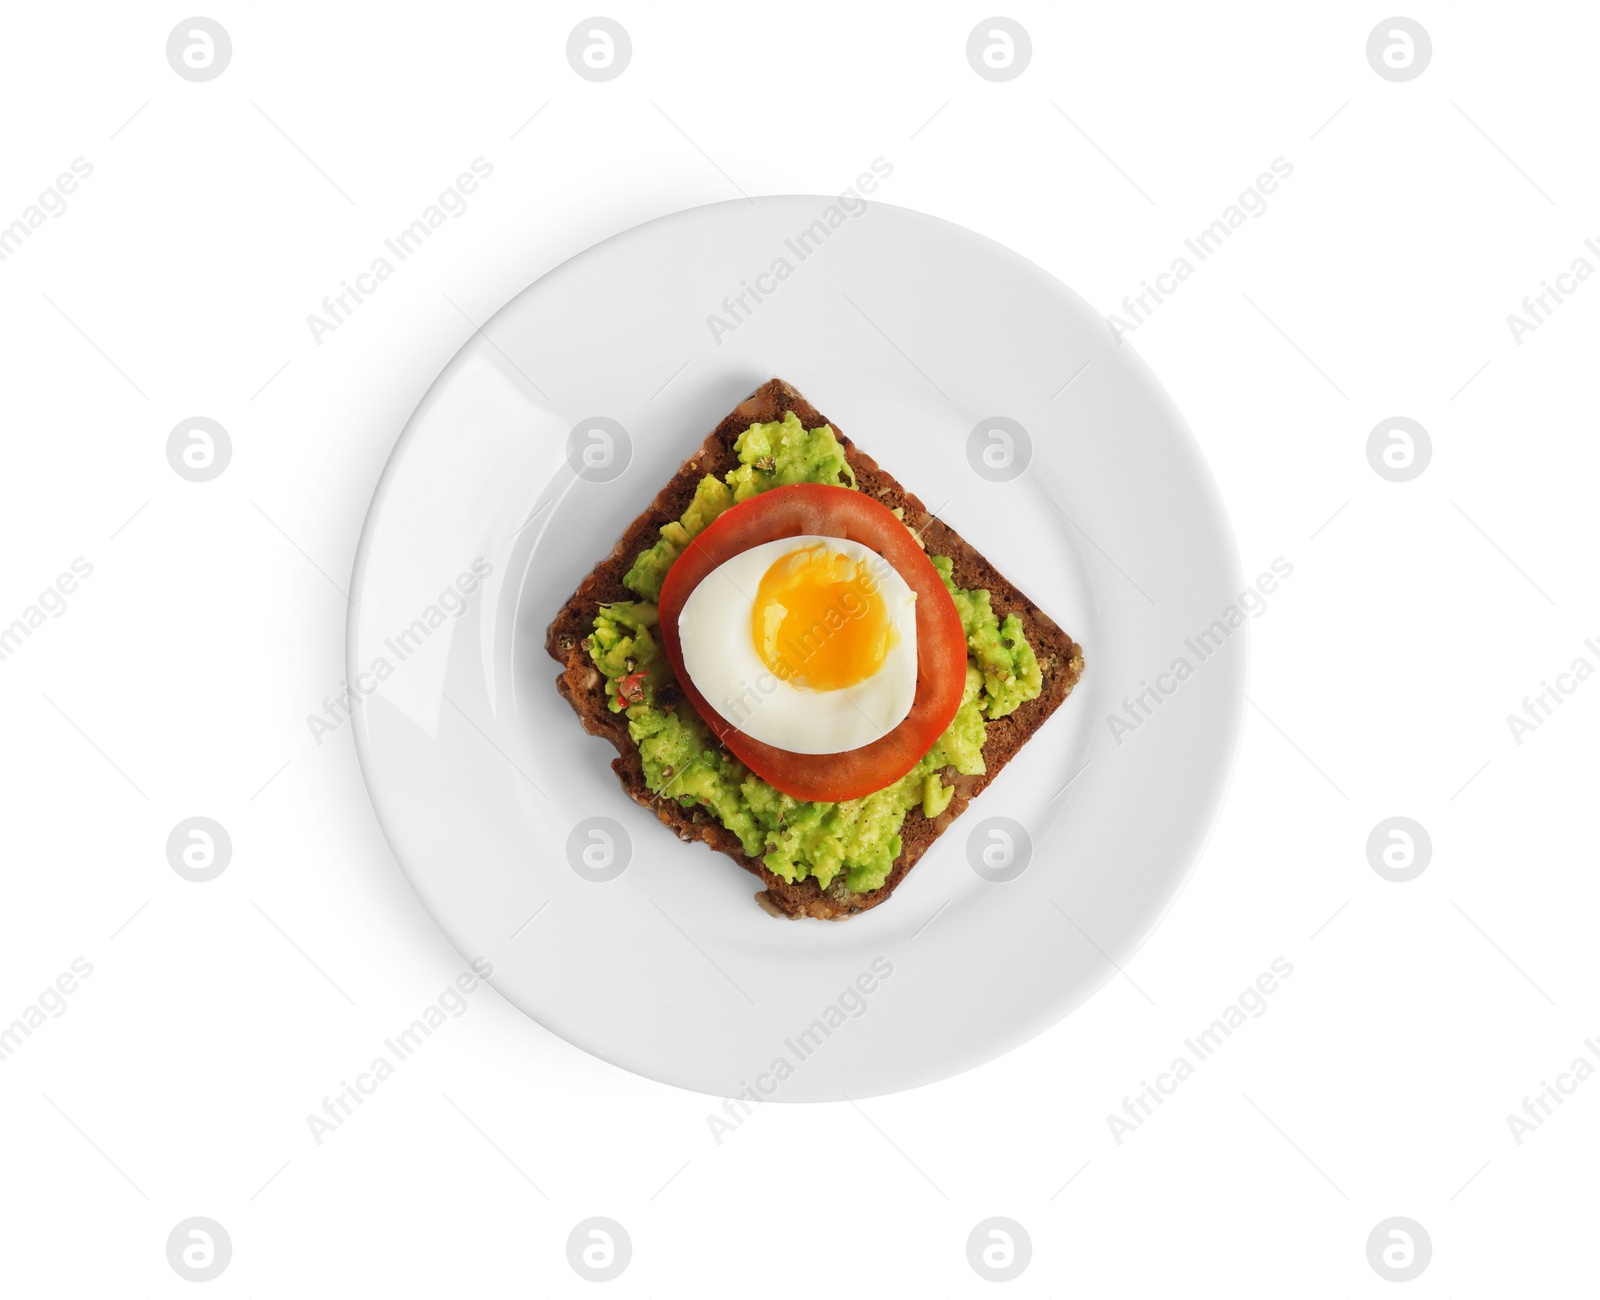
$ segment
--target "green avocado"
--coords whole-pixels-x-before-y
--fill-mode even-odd
[[[911,808],[933,818],[947,809],[954,790],[941,779],[946,768],[964,775],[983,774],[986,719],[1005,716],[1041,691],[1040,667],[1015,615],[998,620],[986,590],[964,590],[952,582],[952,561],[939,555],[931,558],[955,601],[968,641],[968,670],[962,703],[947,730],[912,769],[892,785],[861,798],[836,803],[797,801],[756,776],[720,744],[680,695],[655,633],[660,582],[688,543],[725,509],[771,487],[813,482],[855,487],[855,477],[831,428],[805,429],[792,411],[781,421],[749,426],[734,445],[741,463],[722,480],[707,474],[681,519],[662,526],[660,540],[637,557],[623,582],[642,599],[601,605],[585,645],[604,682],[612,711],[627,713],[629,734],[640,751],[647,785],[657,795],[709,811],[775,874],[790,882],[813,876],[825,890],[840,878],[852,894],[882,887],[902,847],[901,826]]]
[[[659,541],[639,555],[623,580],[625,586],[646,600],[657,601],[664,575],[693,538],[726,509],[770,488],[801,483],[827,483],[855,487],[854,475],[830,426],[807,431],[792,410],[780,421],[748,426],[734,444],[740,463],[723,481],[710,474],[701,478],[694,497],[681,518],[661,527]]]
[[[1022,630],[1020,619],[1013,612],[1001,623],[990,607],[990,594],[986,589],[964,590],[952,581],[953,562],[947,557],[933,555],[932,562],[952,596],[966,634],[970,662],[983,674],[984,714],[990,719],[1007,716],[1023,702],[1038,697],[1043,683],[1038,661]]]

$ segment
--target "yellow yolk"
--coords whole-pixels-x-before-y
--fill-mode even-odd
[[[768,669],[783,682],[820,691],[831,691],[855,685],[877,674],[895,640],[893,626],[877,580],[869,565],[819,543],[785,553],[763,574],[753,603],[752,634],[756,651]]]

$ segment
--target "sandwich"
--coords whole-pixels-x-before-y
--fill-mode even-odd
[[[761,879],[756,901],[773,916],[843,919],[883,903],[927,850],[1063,703],[1084,672],[1082,649],[1053,620],[790,385],[774,378],[741,402],[708,436],[555,615],[547,634],[547,652],[563,667],[556,683],[587,731],[611,742],[622,789],[683,840],[704,842]]]

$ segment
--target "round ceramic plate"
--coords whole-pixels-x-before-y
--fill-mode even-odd
[[[942,220],[891,206],[800,196],[720,203],[659,219],[598,244],[515,296],[449,363],[404,430],[374,498],[356,561],[348,656],[361,764],[383,829],[414,889],[465,958],[492,962],[492,985],[544,1027],[609,1062],[707,1094],[796,1101],[871,1096],[936,1080],[985,1062],[1050,1027],[1107,981],[1147,937],[1184,884],[1221,803],[1241,724],[1248,634],[1229,614],[1244,586],[1224,509],[1201,453],[1154,377],[1096,313],[1045,272],[1005,248]],[[774,919],[753,901],[761,883],[726,856],[680,841],[620,789],[610,744],[587,734],[556,688],[558,666],[543,649],[549,621],[686,457],[737,403],[773,375],[788,380],[1082,644],[1088,668],[1079,687],[881,906],[843,922]]]

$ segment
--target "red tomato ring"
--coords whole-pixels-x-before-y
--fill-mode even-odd
[[[915,766],[950,725],[964,694],[967,662],[966,637],[953,600],[935,568],[904,523],[879,502],[854,489],[822,484],[801,484],[771,489],[728,509],[697,536],[666,573],[659,599],[661,641],[680,687],[696,711],[722,743],[764,781],[799,800],[833,802],[863,797],[896,782]],[[836,754],[799,754],[757,741],[731,725],[711,707],[684,672],[677,621],[688,597],[703,579],[731,557],[768,541],[805,534],[844,538],[861,543],[887,560],[916,594],[917,678],[913,709],[895,729],[868,745]]]

